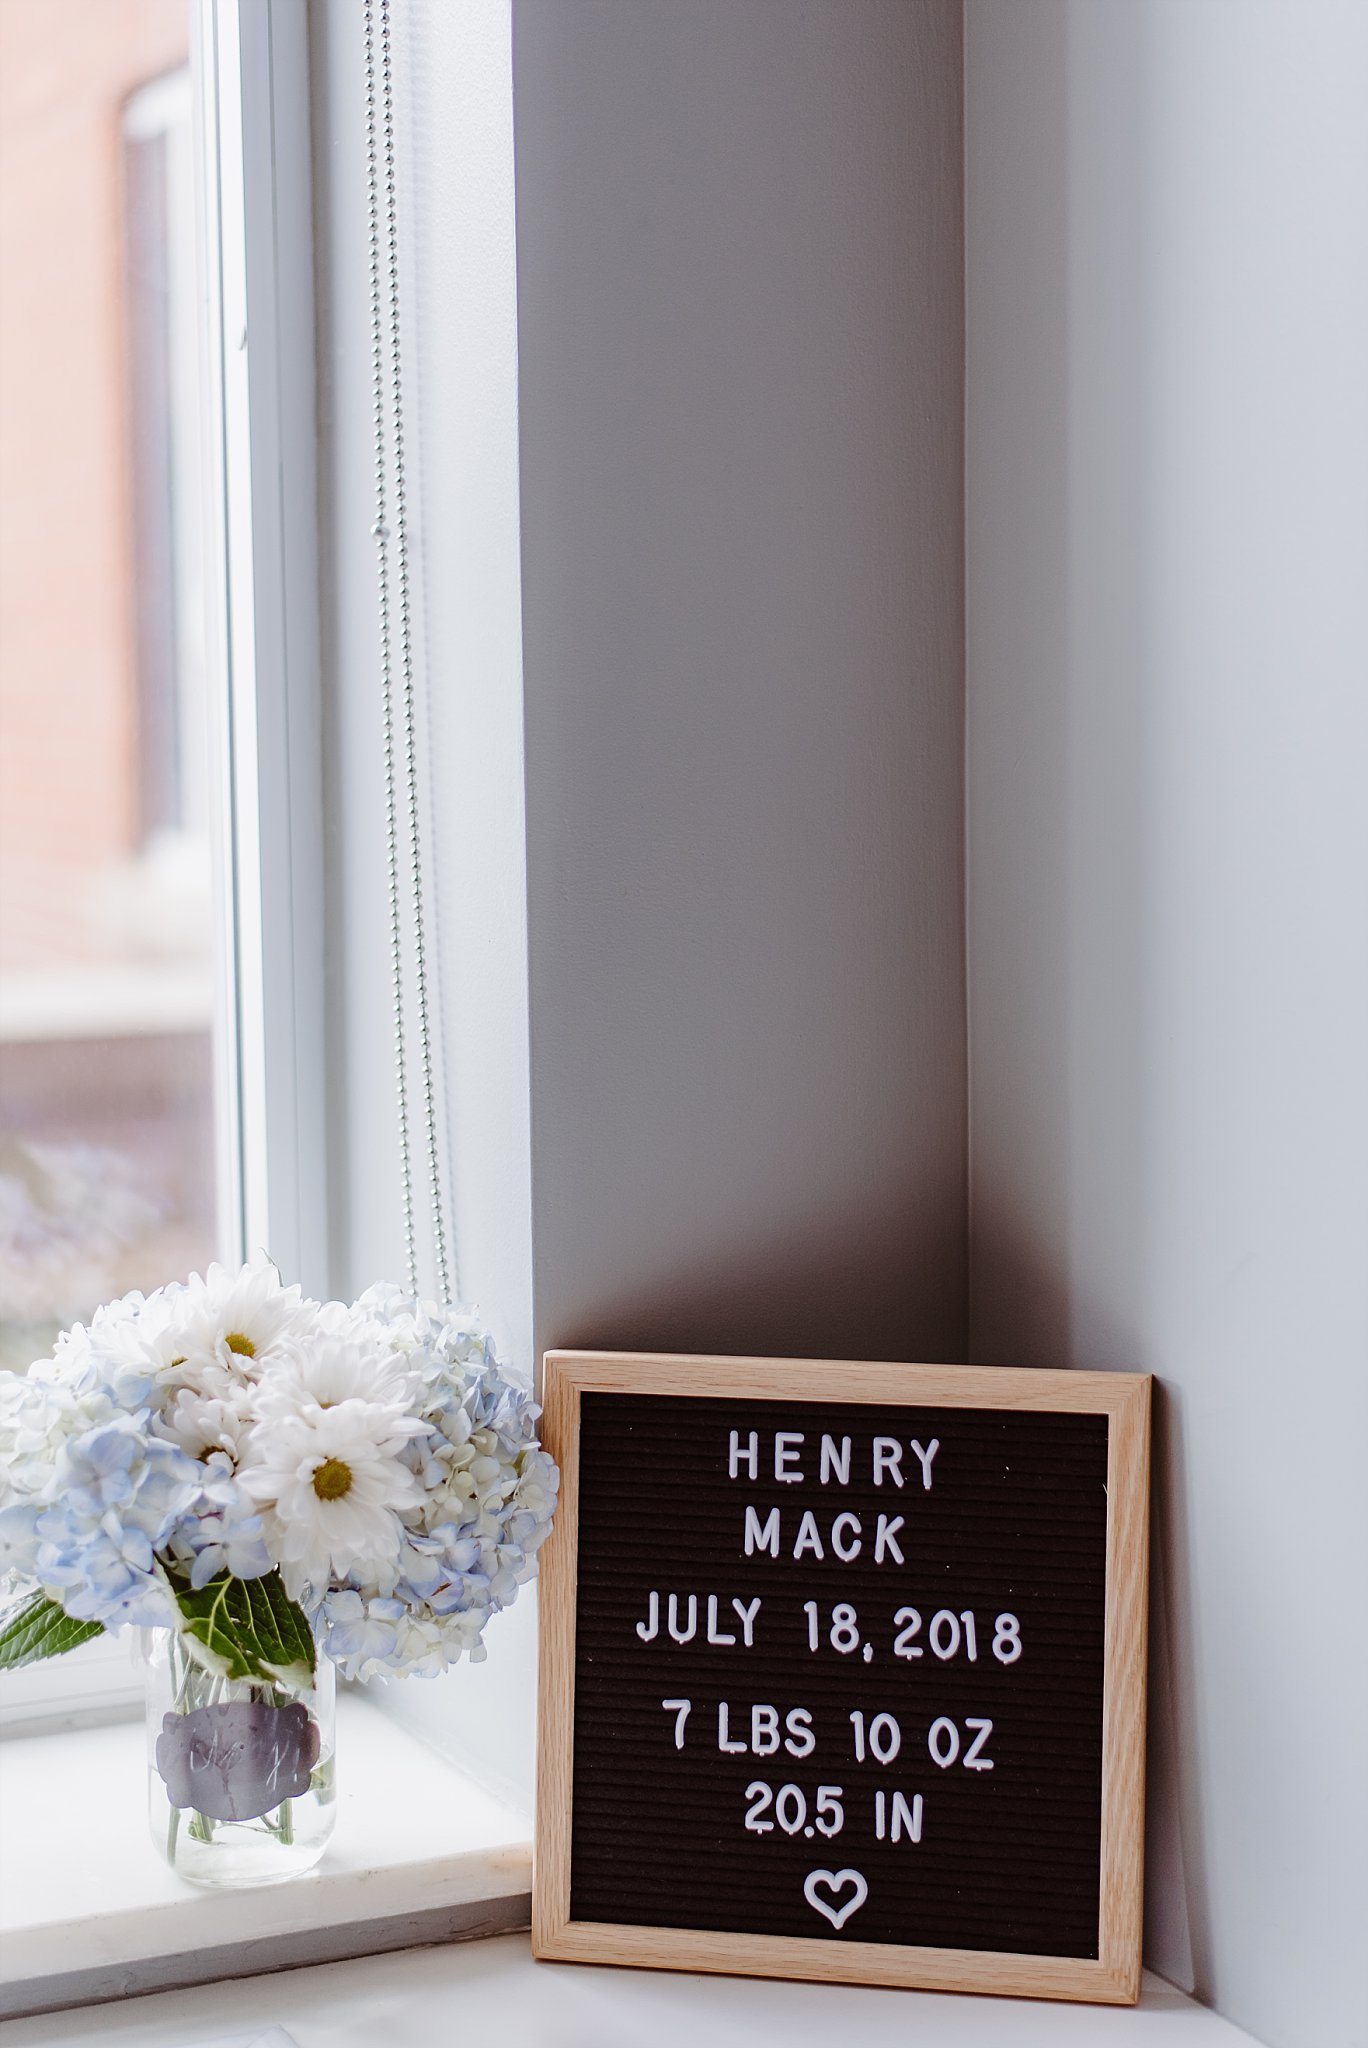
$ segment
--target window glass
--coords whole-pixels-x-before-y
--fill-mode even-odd
[[[214,925],[203,582],[202,404],[186,0],[0,0],[0,1366],[22,1370],[59,1329],[111,1295],[180,1276],[216,1255],[213,1089]]]

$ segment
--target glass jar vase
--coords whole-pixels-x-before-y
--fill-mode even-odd
[[[193,1883],[211,1887],[249,1887],[281,1882],[309,1870],[323,1854],[334,1825],[335,1672],[330,1660],[320,1654],[313,1678],[305,1686],[223,1679],[207,1672],[188,1655],[182,1638],[170,1629],[142,1631],[147,1727],[149,1818],[154,1841],[172,1869]]]

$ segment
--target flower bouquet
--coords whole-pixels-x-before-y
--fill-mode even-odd
[[[334,1666],[349,1678],[438,1673],[463,1655],[482,1661],[484,1625],[532,1574],[554,1510],[559,1475],[537,1440],[532,1395],[498,1363],[490,1337],[472,1317],[378,1286],[352,1304],[312,1302],[263,1261],[115,1301],[67,1332],[26,1377],[0,1377],[0,1583],[21,1595],[0,1626],[0,1670],[64,1652],[110,1629],[142,1628],[159,1712],[148,1720],[154,1827],[172,1865],[205,1882],[262,1882],[306,1868],[322,1853],[332,1822],[331,1683]]]

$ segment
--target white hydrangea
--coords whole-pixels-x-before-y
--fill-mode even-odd
[[[483,1658],[482,1631],[490,1615],[508,1605],[535,1569],[535,1555],[549,1531],[558,1485],[557,1469],[536,1440],[537,1409],[529,1388],[499,1364],[491,1335],[471,1312],[411,1298],[395,1287],[370,1289],[354,1306],[355,1330],[379,1332],[378,1341],[405,1359],[421,1385],[422,1433],[412,1437],[402,1454],[420,1489],[414,1507],[402,1513],[404,1543],[382,1570],[352,1574],[319,1609],[323,1645],[349,1676],[433,1675],[464,1655]]]

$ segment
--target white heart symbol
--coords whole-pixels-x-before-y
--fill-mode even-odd
[[[844,1924],[865,1902],[868,1896],[868,1886],[863,1876],[854,1868],[845,1868],[836,1873],[822,1868],[812,1871],[804,1881],[804,1894],[808,1903],[831,1922],[838,1932]],[[832,1900],[818,1895],[819,1887],[836,1894],[843,1893],[848,1886],[854,1886],[854,1895],[839,1908]]]

